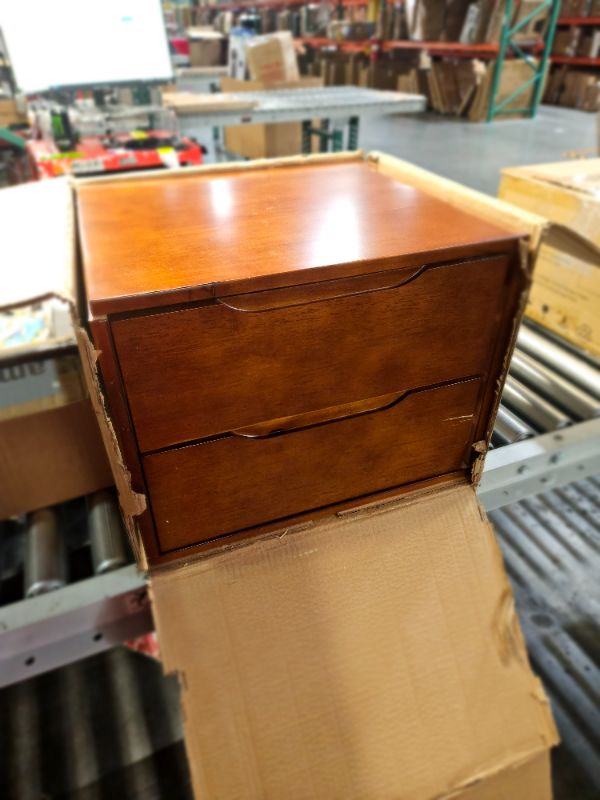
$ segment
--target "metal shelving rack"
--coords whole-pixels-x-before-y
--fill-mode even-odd
[[[600,57],[573,56],[561,55],[551,55],[550,60],[552,64],[568,65],[600,68]],[[600,17],[560,17],[557,22],[557,27],[566,27],[570,26],[587,27],[600,27]]]
[[[339,52],[354,53],[392,52],[398,50],[421,50],[432,56],[459,58],[496,59],[496,64],[490,92],[487,120],[491,121],[499,115],[525,113],[532,117],[536,115],[541,99],[560,9],[560,0],[540,0],[537,6],[523,18],[514,23],[515,5],[513,0],[506,0],[503,26],[499,43],[488,43],[436,42],[408,40],[388,40],[340,41],[323,37],[306,36],[296,39],[306,46],[314,48],[336,48]],[[532,76],[507,97],[499,100],[498,95],[504,66],[508,58],[516,58],[531,67]],[[279,8],[304,5],[306,0],[260,0],[253,3],[246,0],[210,4],[201,7],[211,10],[230,10],[252,8]],[[544,35],[533,43],[524,43],[517,38],[535,20],[548,12],[548,21]],[[342,0],[342,3],[332,3],[335,7],[369,6],[370,16],[376,19],[379,8],[384,4],[379,0],[369,3],[365,0]],[[511,103],[534,86],[529,104],[523,107],[511,108]]]
[[[488,112],[488,123],[501,114],[518,114],[527,113],[531,118],[535,116],[541,100],[548,63],[553,43],[560,7],[560,0],[540,0],[539,4],[526,16],[514,23],[514,0],[506,0],[504,21],[494,75],[491,88]],[[532,70],[532,76],[507,97],[498,102],[497,98],[503,69],[509,50]],[[543,48],[537,59],[533,59],[530,54],[523,49],[517,38],[529,24],[546,12],[549,13],[547,29],[543,38]],[[510,108],[512,101],[524,94],[532,85],[534,88],[529,105],[524,107]]]

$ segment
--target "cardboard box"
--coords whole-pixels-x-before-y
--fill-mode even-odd
[[[28,123],[28,117],[26,111],[26,105],[24,100],[18,100],[14,98],[8,98],[6,99],[0,99],[0,127],[9,127],[12,125],[22,125]]]
[[[226,149],[230,152],[251,159],[280,157],[302,153],[302,128],[299,122],[259,124],[230,126],[224,128],[224,141]],[[316,88],[323,85],[323,79],[312,77],[301,77],[296,81],[288,83],[270,84],[258,81],[242,81],[231,78],[221,78],[221,88],[223,92],[240,93],[273,89],[296,88]]]
[[[0,363],[0,475],[0,519],[50,506],[112,485],[112,476],[97,423],[80,370],[77,352],[63,352],[59,354],[36,359]]]
[[[483,441],[471,477],[315,521],[155,570],[149,578],[165,669],[178,672],[182,688],[187,752],[197,798],[285,800],[378,800],[382,798],[486,800],[550,800],[549,749],[558,739],[542,686],[531,672],[498,546],[473,490],[483,467]],[[369,154],[371,167],[523,235],[522,267],[528,275],[547,225],[538,217],[383,154]],[[93,403],[98,412],[134,551],[142,568],[145,561],[136,530],[136,519],[145,507],[145,497],[131,488],[95,369],[97,355],[83,327],[77,325],[78,342]],[[236,170],[276,169],[279,164],[302,166],[308,159],[294,158],[192,168],[190,172],[218,178]],[[361,158],[360,153],[308,157],[313,164]],[[126,177],[128,181],[162,180],[165,172]],[[72,228],[66,225],[65,237],[72,243]]]
[[[562,0],[559,16],[562,17],[584,17],[588,15],[590,4],[590,0]]]
[[[2,241],[5,280],[0,301],[0,519],[48,506],[110,486],[112,478],[98,424],[80,371],[68,299],[73,293],[75,261],[71,256],[71,241],[65,241],[61,226],[65,197],[71,191],[62,178],[0,190],[0,215],[5,222]],[[24,238],[23,225],[30,219],[35,219],[36,235]],[[58,208],[58,226],[52,210]]]
[[[263,36],[251,37],[246,43],[246,60],[250,79],[267,83],[295,82],[299,80],[299,74],[296,53],[290,31],[286,31]]]
[[[190,57],[190,65],[193,67],[205,67],[218,66],[224,63],[223,58],[224,38],[222,33],[210,29],[200,28],[189,28],[187,31],[189,41]]]
[[[576,54],[581,36],[581,28],[577,26],[572,26],[562,29],[558,29],[555,34],[552,51],[552,55],[560,55],[573,56]]]
[[[548,236],[540,249],[535,268],[535,276],[526,313],[531,318],[595,356],[600,356],[600,159],[588,159],[508,169],[502,171],[499,193],[500,198],[545,217],[552,226]]]

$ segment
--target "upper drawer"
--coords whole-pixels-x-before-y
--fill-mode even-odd
[[[491,361],[492,339],[502,315],[504,283],[507,277],[508,257],[496,256],[454,264],[395,270],[348,279],[240,295],[183,310],[113,320],[112,331],[140,449],[146,452],[239,429],[250,425],[472,375],[485,375]]]

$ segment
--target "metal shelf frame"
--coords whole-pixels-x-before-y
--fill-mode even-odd
[[[549,488],[558,487],[586,477],[600,474],[600,418],[594,418],[566,428],[492,450],[487,455],[482,479],[477,494],[485,507],[489,511],[534,495]]]
[[[75,583],[58,590],[0,607],[0,687],[5,686],[103,651],[153,630],[153,624],[146,582],[134,564],[120,569]]]
[[[504,21],[500,41],[500,45],[491,87],[487,121],[491,122],[499,114],[527,114],[535,118],[542,96],[546,72],[554,39],[561,4],[559,0],[541,0],[531,12],[514,24],[514,0],[506,0]],[[530,77],[506,98],[498,102],[498,96],[503,68],[507,55],[511,51],[521,60],[529,66],[532,72]],[[533,59],[517,40],[517,36],[536,18],[547,11],[549,12],[548,25],[544,39],[544,47],[538,59]],[[510,108],[511,103],[533,86],[533,92],[529,106]]]

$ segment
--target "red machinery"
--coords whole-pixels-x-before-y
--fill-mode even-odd
[[[63,152],[51,141],[41,139],[28,141],[26,147],[34,176],[39,179],[68,174],[88,176],[120,171],[153,169],[166,167],[196,165],[202,164],[202,151],[200,145],[185,137],[178,137],[167,131],[156,130],[147,132],[120,133],[97,136],[82,137],[74,150]]]

